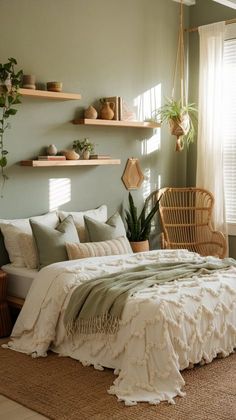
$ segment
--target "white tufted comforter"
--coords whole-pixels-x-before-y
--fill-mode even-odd
[[[201,261],[201,257],[197,254],[182,250],[164,250],[130,255],[91,258],[54,264],[41,270],[35,278],[23,308],[14,327],[9,347],[17,351],[28,353],[35,357],[46,356],[48,348],[62,355],[80,360],[84,365],[93,364],[95,368],[100,369],[104,366],[115,369],[116,379],[108,392],[116,395],[128,405],[141,401],[148,401],[154,404],[166,400],[173,403],[173,398],[178,395],[183,395],[182,388],[185,383],[179,371],[195,363],[208,363],[220,353],[225,356],[232,352],[236,345],[236,267],[202,277],[193,277],[191,281],[184,280],[146,289],[130,298],[125,307],[119,332],[114,336],[98,335],[66,337],[63,321],[64,312],[73,291],[77,285],[103,274],[117,271],[147,262],[186,261]]]

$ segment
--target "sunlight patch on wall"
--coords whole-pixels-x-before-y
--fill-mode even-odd
[[[156,189],[158,189],[158,190],[162,188],[161,183],[161,175],[159,174],[157,178],[157,182]]]
[[[152,118],[153,116],[153,112],[158,109],[161,105],[161,84],[159,84],[146,91],[134,99],[134,106],[136,107],[137,111],[137,119],[141,121]]]
[[[146,168],[144,172],[144,180],[142,188],[143,190],[143,199],[145,200],[153,191],[157,191],[161,189],[162,188],[162,184],[161,175],[159,174],[157,175],[157,179],[154,175],[154,183],[151,179],[151,172],[150,168]]]
[[[146,91],[134,99],[134,104],[137,111],[137,120],[143,121],[151,119],[154,115],[154,111],[161,107],[161,84],[159,84]],[[142,155],[147,155],[155,151],[160,149],[161,141],[160,128],[158,128],[153,130],[153,136],[150,138],[142,140],[142,149],[141,151]]]
[[[147,139],[143,139],[141,145],[141,154],[144,155],[148,155],[157,150],[160,150],[161,144],[160,128],[156,128],[158,129],[154,129],[154,133],[153,136]]]
[[[52,178],[50,179],[49,180],[49,210],[52,211],[58,209],[59,206],[69,202],[70,200],[71,202],[71,180],[68,178]]]
[[[151,172],[150,168],[145,168],[144,173],[144,179],[142,189],[143,187],[143,196],[144,200],[150,195],[151,191]]]

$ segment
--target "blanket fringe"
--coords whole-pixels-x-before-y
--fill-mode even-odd
[[[100,316],[91,318],[87,320],[81,319],[73,320],[67,323],[66,328],[66,332],[68,336],[72,335],[76,333],[85,334],[97,334],[95,333],[104,334],[116,334],[118,330],[119,326],[119,318],[114,317],[108,313],[105,313]]]

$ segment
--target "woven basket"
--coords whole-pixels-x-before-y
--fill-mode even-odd
[[[190,128],[190,121],[189,114],[183,114],[181,118],[182,119],[170,119],[169,122],[171,134],[176,136],[179,137],[185,135],[189,132]]]

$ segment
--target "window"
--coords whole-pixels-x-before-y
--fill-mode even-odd
[[[222,119],[222,123],[224,128],[224,182],[226,206],[226,219],[227,221],[229,234],[236,235],[236,39],[229,39],[225,41],[224,50],[224,114]]]

